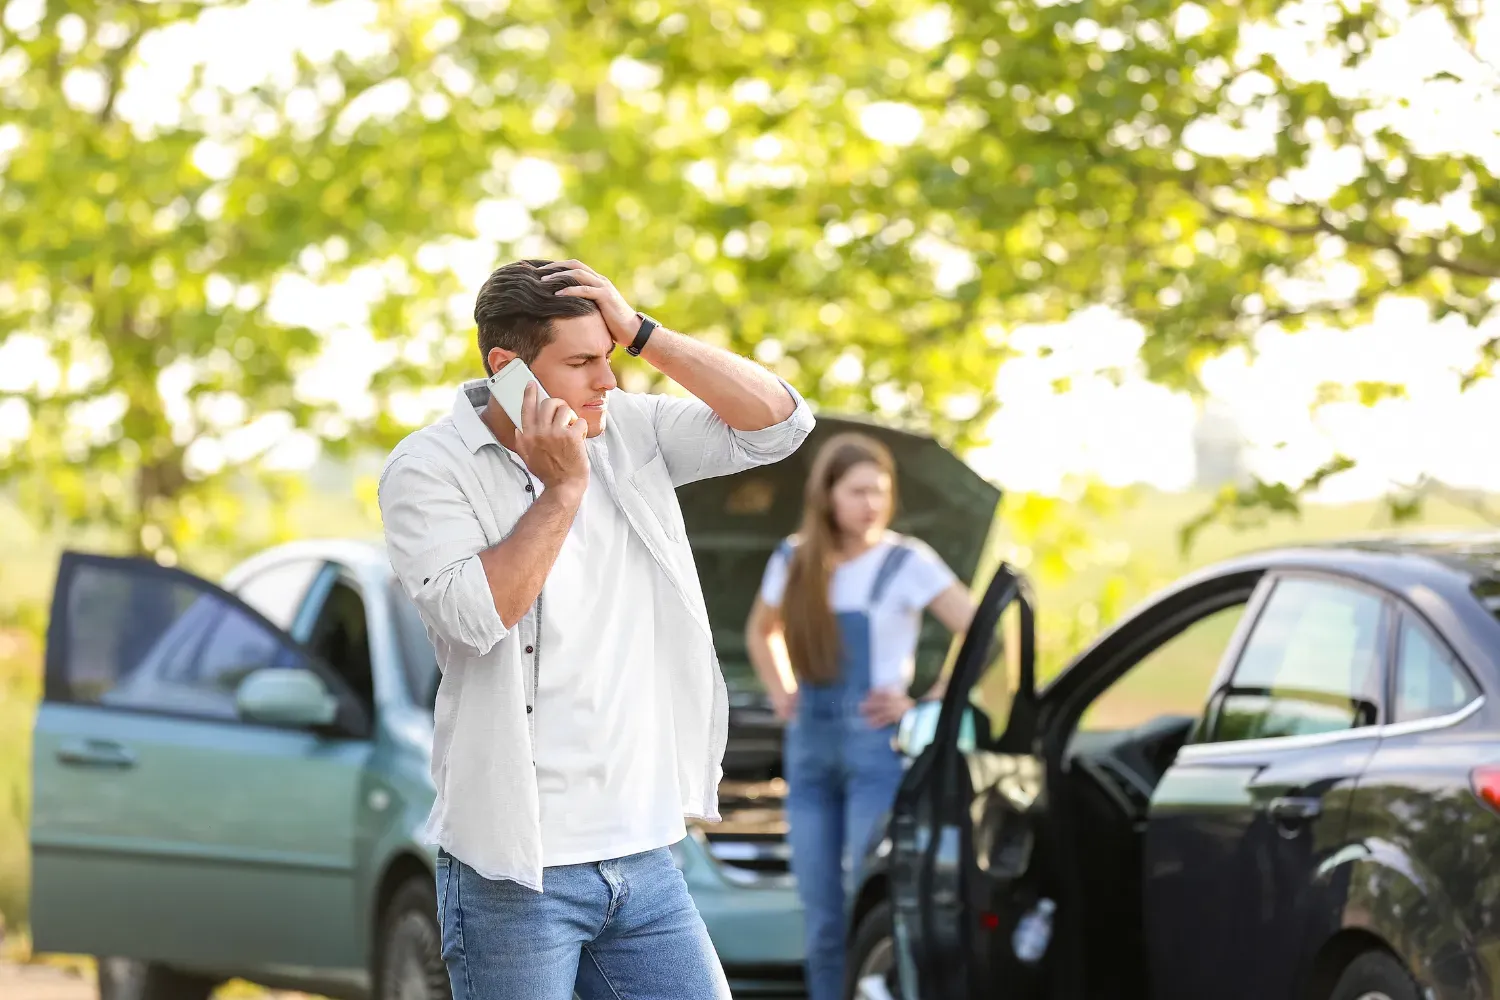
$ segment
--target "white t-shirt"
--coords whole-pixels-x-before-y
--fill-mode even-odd
[[[836,567],[830,582],[830,606],[834,612],[869,610],[871,625],[871,679],[873,687],[908,687],[912,682],[922,614],[927,605],[958,579],[935,552],[922,541],[888,532],[882,542],[863,554]],[[768,606],[780,607],[786,586],[788,566],[787,555],[779,549],[767,563],[760,591],[761,598]],[[899,543],[913,550],[888,582],[879,603],[871,609],[868,604],[874,580],[889,551]]]
[[[674,844],[686,836],[679,789],[671,700],[658,664],[653,608],[657,572],[649,552],[595,475],[542,590],[541,666],[535,707],[536,755],[544,868],[613,859]]]

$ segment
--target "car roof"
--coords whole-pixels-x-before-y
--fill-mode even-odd
[[[225,575],[223,582],[226,589],[233,590],[248,576],[275,564],[301,559],[339,562],[360,575],[371,574],[388,577],[391,573],[387,551],[383,543],[374,540],[353,538],[319,538],[295,541],[273,546],[238,564]]]
[[[1313,570],[1320,569],[1357,577],[1370,577],[1398,591],[1439,582],[1469,590],[1484,584],[1500,583],[1500,532],[1476,531],[1450,531],[1358,537],[1263,549],[1225,560],[1203,571],[1210,575],[1249,569],[1299,568]]]
[[[1400,556],[1405,555],[1427,559],[1478,582],[1500,580],[1500,531],[1450,531],[1358,539],[1329,543],[1328,548],[1360,551]]]

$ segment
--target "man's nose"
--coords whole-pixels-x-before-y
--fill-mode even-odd
[[[595,386],[596,391],[603,392],[607,392],[616,389],[618,384],[611,366],[606,363],[599,377]]]

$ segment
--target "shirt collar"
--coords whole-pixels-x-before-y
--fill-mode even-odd
[[[452,415],[455,426],[464,444],[474,454],[486,445],[498,445],[497,439],[475,410],[486,405],[489,394],[487,379],[475,379],[463,383],[456,396]]]

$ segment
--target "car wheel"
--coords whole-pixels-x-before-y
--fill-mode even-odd
[[[882,997],[880,989],[895,964],[895,953],[892,912],[888,901],[881,901],[868,911],[859,923],[847,955],[848,974],[846,978],[845,993],[846,1000],[864,1000],[868,997]],[[880,980],[880,985],[874,984],[870,980]]]
[[[377,957],[375,1000],[451,1000],[451,990],[447,970],[441,954],[441,934],[438,922],[435,888],[431,878],[412,878],[403,883],[392,896],[383,915]]]
[[[1344,970],[1329,1000],[1421,1000],[1420,990],[1402,963],[1386,951],[1370,951],[1359,956]]]
[[[207,1000],[219,983],[211,979],[187,974],[153,963],[118,957],[98,957],[96,961],[98,991],[101,1000]]]

